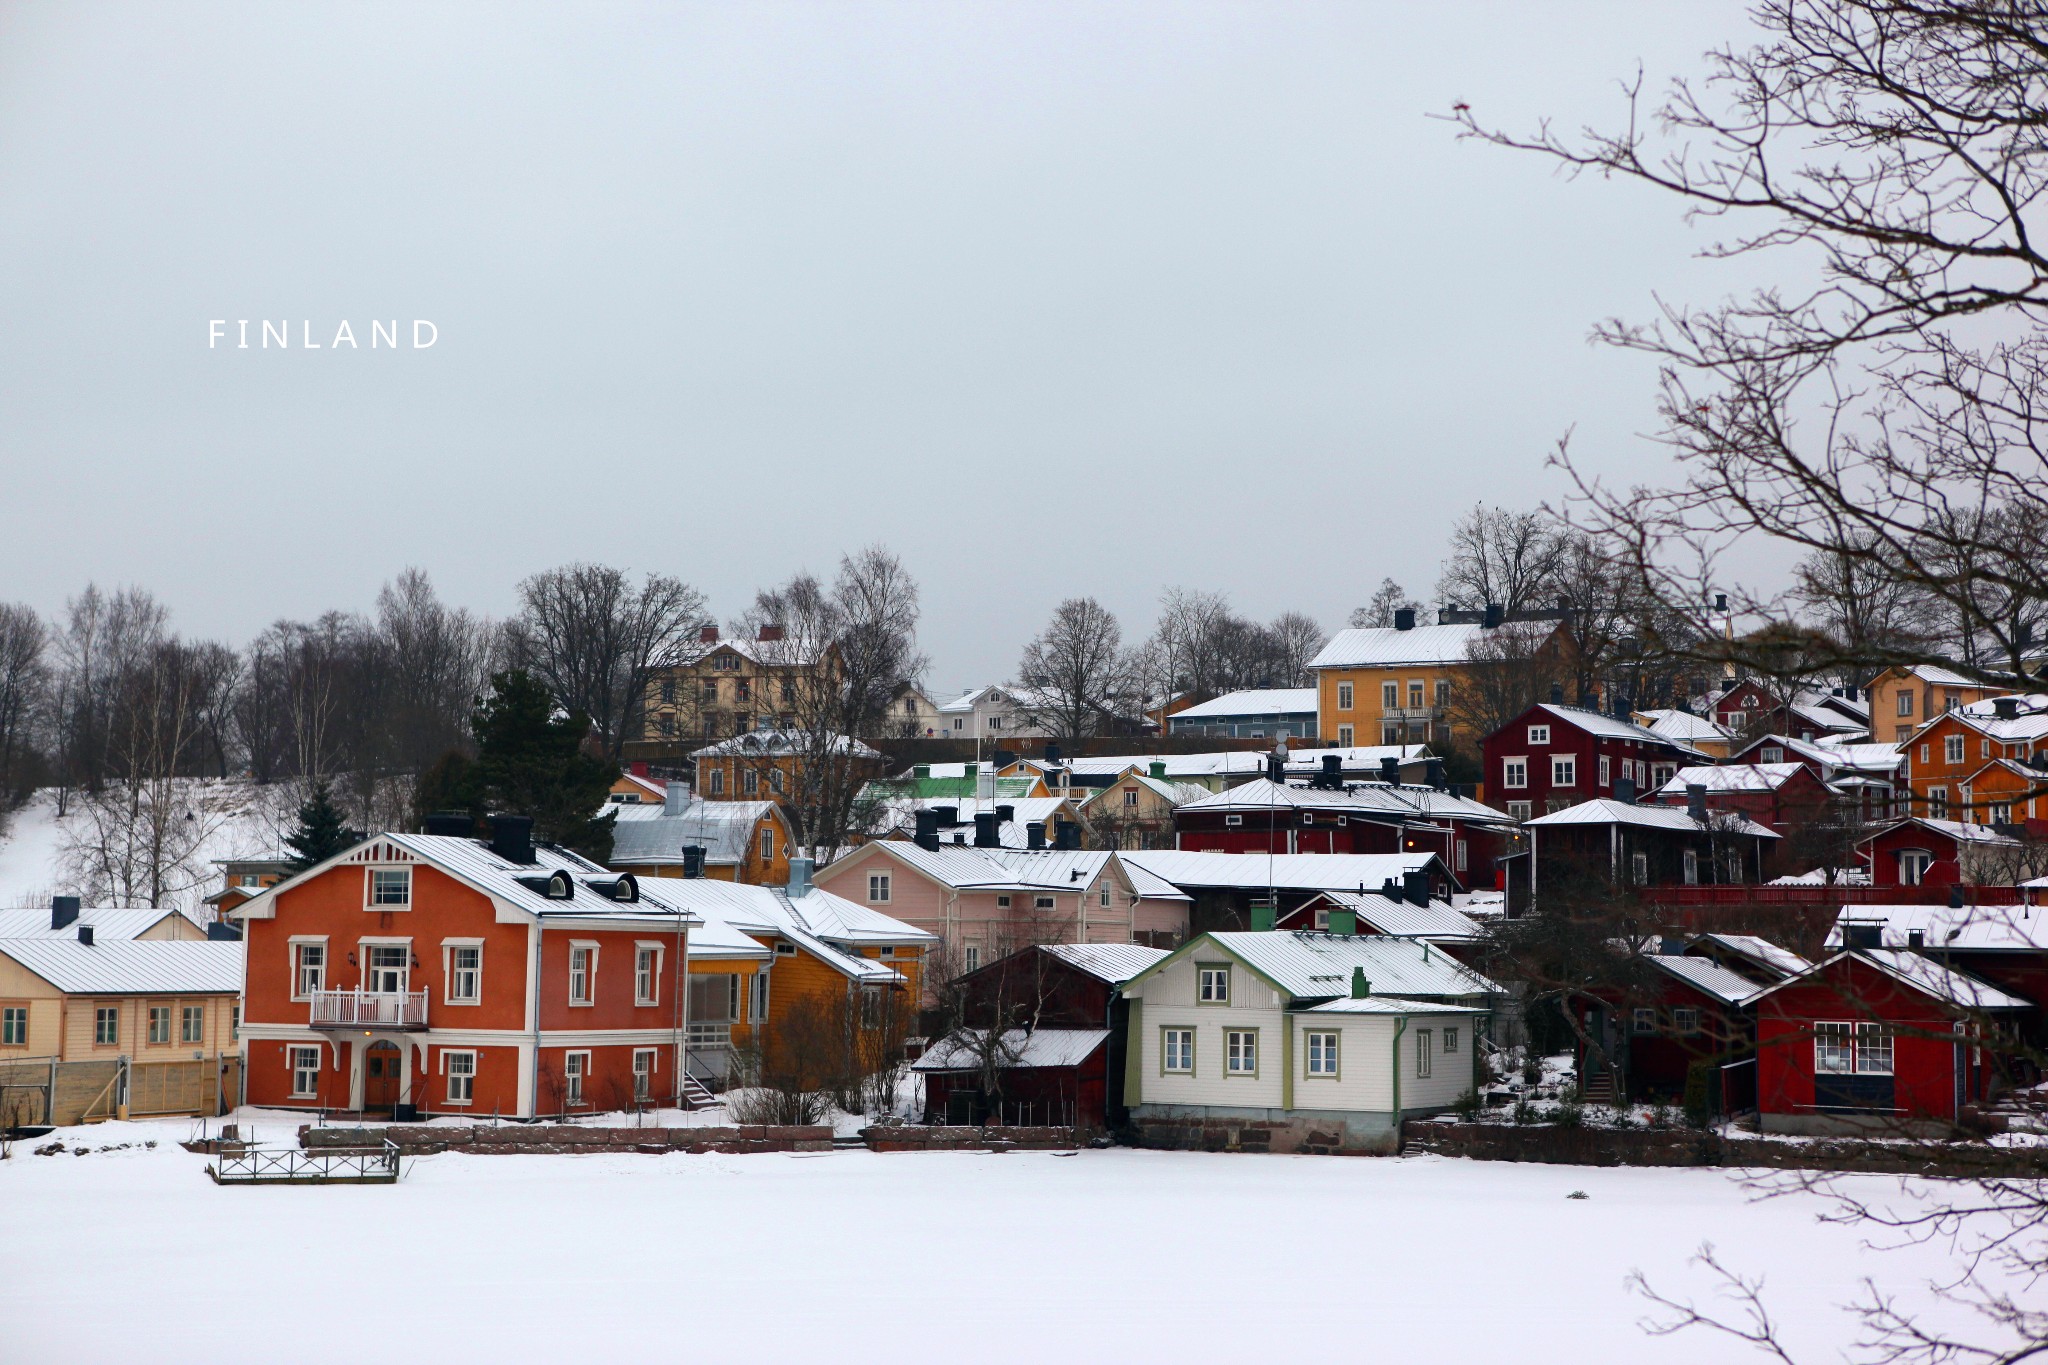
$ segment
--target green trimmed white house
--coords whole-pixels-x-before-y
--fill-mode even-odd
[[[1132,1123],[1147,1146],[1393,1152],[1398,1146],[1398,1120],[1441,1113],[1478,1084],[1480,1040],[1506,990],[1425,941],[1321,932],[1250,931],[1203,933],[1127,982],[1121,991],[1130,1004],[1125,1090]]]

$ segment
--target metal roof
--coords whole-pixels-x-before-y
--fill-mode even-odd
[[[1105,1045],[1110,1036],[1109,1030],[1049,1029],[1023,1030],[1014,1028],[1003,1035],[1002,1046],[1011,1059],[1006,1065],[1021,1068],[1076,1066]],[[985,1034],[978,1030],[962,1030],[938,1040],[910,1068],[918,1072],[942,1072],[980,1069],[976,1050]]]
[[[1799,954],[1759,936],[1722,933],[1709,933],[1693,942],[1710,942],[1782,976],[1794,975],[1811,969],[1814,964]]]
[[[1442,864],[1434,853],[1418,852],[1383,854],[1239,854],[1209,851],[1157,850],[1120,853],[1125,866],[1140,869],[1184,891],[1191,887],[1324,891],[1376,889],[1389,879],[1400,881],[1406,872]]]
[[[1317,688],[1297,688],[1254,689],[1228,693],[1172,713],[1172,720],[1300,714],[1314,714],[1317,709]]]
[[[1596,826],[1618,824],[1700,833],[1713,829],[1773,839],[1780,837],[1777,833],[1745,817],[1728,812],[1715,812],[1706,825],[1695,820],[1681,807],[1630,804],[1603,798],[1589,801],[1525,822],[1531,827]]]
[[[1728,1004],[1740,1004],[1763,989],[1759,984],[1708,958],[1661,954],[1646,954],[1644,960],[1699,990]]]
[[[1845,927],[1870,926],[1878,927],[1882,946],[1893,950],[1920,946],[1929,950],[1958,949],[2048,952],[2048,906],[2026,905],[1974,906],[1878,905],[1844,905],[1825,942],[1831,950],[1843,947]],[[1918,932],[1922,942],[1913,945],[1911,935]]]
[[[1392,785],[1380,782],[1352,782],[1339,790],[1278,783],[1262,778],[1188,802],[1180,809],[1190,811],[1229,811],[1287,809],[1328,810],[1334,813],[1355,813],[1368,818],[1433,819],[1454,818],[1476,823],[1507,825],[1515,822],[1498,809],[1424,785]]]
[[[1121,984],[1150,966],[1170,955],[1170,950],[1125,943],[1107,944],[1064,944],[1044,945],[1042,950],[1078,969],[1111,984]]]
[[[1655,795],[1685,797],[1688,785],[1700,785],[1710,792],[1763,792],[1774,791],[1806,770],[1802,764],[1792,762],[1687,766],[1678,770],[1670,780],[1656,791]]]
[[[0,941],[0,952],[66,994],[237,994],[242,990],[244,953],[241,941],[158,941],[120,940],[83,945],[74,937],[22,938]]]
[[[1378,892],[1332,891],[1323,894],[1332,904],[1355,912],[1360,922],[1389,937],[1425,938],[1437,941],[1475,941],[1481,937],[1481,926],[1476,920],[1447,904],[1433,903],[1427,906],[1419,906],[1407,901],[1396,901]]]
[[[51,911],[48,907],[0,909],[0,938],[76,938],[78,925],[89,925],[94,928],[96,940],[102,942],[134,939],[163,920],[175,916],[186,918],[197,936],[203,935],[205,928],[179,910],[158,908],[122,908],[82,907],[76,921],[59,929],[51,929]],[[255,888],[244,888],[253,894]]]
[[[1359,1014],[1397,1016],[1420,1015],[1463,1015],[1488,1013],[1484,1007],[1460,1006],[1446,1003],[1401,999],[1379,996],[1369,996],[1361,999],[1342,997],[1305,1007],[1298,1012],[1312,1014]]]
[[[1590,734],[1602,737],[1633,740],[1663,748],[1675,747],[1684,750],[1691,750],[1691,746],[1680,739],[1637,724],[1631,721],[1610,716],[1592,709],[1542,702],[1537,708],[1560,721]]]
[[[611,882],[617,874],[599,864],[563,849],[535,845],[533,864],[514,864],[493,852],[488,842],[466,837],[404,833],[389,833],[377,836],[429,862],[486,893],[536,915],[557,918],[643,919],[673,923],[674,916],[688,909],[665,884],[673,879],[635,877],[640,899],[636,902],[620,902],[591,888],[590,881]],[[522,877],[545,877],[557,870],[568,872],[572,886],[571,897],[556,900],[518,880]]]
[[[611,865],[624,867],[682,862],[682,848],[692,844],[704,848],[707,863],[737,863],[745,861],[751,849],[756,824],[774,811],[773,801],[712,802],[692,800],[677,814],[667,815],[662,806],[644,807],[650,814],[624,814],[635,807],[606,806],[622,815],[614,826]]]
[[[1486,633],[1486,628],[1478,624],[1420,626],[1404,631],[1391,628],[1355,628],[1339,631],[1307,665],[1311,669],[1364,666],[1461,663],[1467,661],[1470,643]]]
[[[1363,969],[1373,995],[1447,997],[1503,994],[1505,988],[1463,965],[1447,953],[1421,940],[1373,936],[1352,936],[1302,931],[1230,931],[1205,934],[1178,952],[1185,955],[1207,939],[1281,987],[1296,1000],[1348,996],[1355,967]]]

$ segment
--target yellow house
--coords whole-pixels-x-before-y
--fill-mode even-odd
[[[1490,630],[1482,624],[1415,625],[1413,610],[1396,612],[1397,625],[1389,628],[1356,628],[1339,631],[1308,665],[1316,681],[1318,735],[1338,748],[1425,743],[1443,748],[1460,741],[1476,746],[1484,735],[1459,735],[1454,720],[1454,699],[1471,675],[1472,646]]]
[[[1989,687],[1934,664],[1888,669],[1871,681],[1866,691],[1870,705],[1871,741],[1901,743],[1911,738],[1918,728],[1941,715],[1978,701],[2009,694],[2013,689]]]

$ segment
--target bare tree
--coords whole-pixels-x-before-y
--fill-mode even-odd
[[[500,652],[499,628],[491,622],[442,603],[425,571],[409,567],[379,592],[374,634],[389,681],[384,721],[390,757],[398,770],[415,775],[445,752],[466,743],[469,711],[486,688]]]
[[[623,571],[605,565],[578,563],[542,572],[520,583],[521,612],[507,630],[513,660],[542,679],[564,707],[589,715],[610,757],[617,761],[627,740],[637,735],[649,685],[657,671],[679,663],[705,610],[703,595],[678,579],[649,573],[637,587]]]
[[[1549,604],[1546,597],[1554,594],[1554,578],[1566,549],[1561,526],[1545,513],[1489,507],[1482,503],[1476,506],[1452,528],[1449,554],[1443,565],[1436,591],[1439,601],[1476,607],[1498,604],[1508,616]]]
[[[1286,612],[1276,617],[1266,630],[1270,639],[1275,685],[1290,687],[1307,686],[1311,681],[1307,666],[1327,641],[1327,635],[1313,618],[1298,612]]]
[[[1556,629],[1555,623],[1511,622],[1489,631],[1476,632],[1466,648],[1464,672],[1451,692],[1446,715],[1456,741],[1476,748],[1478,742],[1538,702],[1550,700],[1554,687],[1562,686],[1566,665],[1551,642]]]
[[[74,785],[95,787],[107,771],[114,724],[113,717],[122,683],[164,638],[168,612],[145,591],[131,587],[107,594],[91,583],[79,596],[68,601],[65,624],[57,639],[58,671],[54,724],[60,785],[58,813],[66,812],[69,792]]]
[[[1877,658],[1889,653],[1934,653],[1940,648],[1941,614],[1926,592],[1882,562],[1882,547],[1870,546],[1868,555],[1859,547],[1814,550],[1803,558],[1795,569],[1791,601],[1835,641],[1834,653],[1845,658]],[[1879,670],[1851,669],[1851,680],[1860,685]]]
[[[48,703],[49,671],[46,656],[50,632],[34,609],[20,604],[0,604],[0,812],[25,797],[40,768],[35,740]]]
[[[1072,741],[1093,735],[1105,718],[1121,711],[1131,689],[1130,663],[1123,651],[1121,629],[1114,615],[1091,597],[1068,599],[1059,604],[1046,628],[1026,646],[1019,666],[1024,682],[1034,698],[1029,708],[1034,722],[1057,738]]]
[[[1386,577],[1365,606],[1354,609],[1348,623],[1352,628],[1392,628],[1395,624],[1395,612],[1403,609],[1420,610],[1422,605],[1391,577]]]

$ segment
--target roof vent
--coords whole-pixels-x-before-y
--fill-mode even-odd
[[[926,808],[915,811],[915,827],[914,842],[919,846],[928,850],[935,850],[940,846],[937,832],[938,820],[937,811]]]
[[[974,819],[974,847],[993,848],[1000,847],[997,815],[992,811],[976,812]]]
[[[1045,825],[1041,820],[1026,823],[1026,848],[1032,850],[1042,850],[1046,847]]]
[[[529,817],[512,815],[492,815],[489,819],[491,830],[491,849],[498,856],[508,862],[519,865],[532,865],[535,861],[532,836],[533,820]]]
[[[1414,629],[1416,624],[1414,607],[1404,607],[1395,609],[1394,616],[1394,628],[1398,631],[1409,631]]]
[[[681,850],[683,869],[683,876],[687,879],[703,878],[704,859],[705,849],[700,845],[686,845]]]
[[[997,804],[994,809],[995,819],[999,825],[1013,822],[1015,818],[1015,809],[1013,805],[1007,804]]]
[[[1153,778],[1162,780],[1167,777],[1167,764],[1162,760],[1152,760],[1148,767],[1148,775]]]
[[[809,894],[812,889],[812,879],[814,867],[814,860],[808,857],[792,857],[789,861],[789,879],[787,885],[787,894],[792,899],[799,899]]]
[[[1705,824],[1708,817],[1705,785],[1700,783],[1690,783],[1685,786],[1688,816],[1697,823]]]
[[[2018,718],[2018,698],[2007,696],[1993,699],[1992,703],[1995,717],[2001,720],[2013,720]]]
[[[94,942],[94,929],[91,924],[81,923],[77,927],[77,941],[84,946],[92,946]]]
[[[1380,780],[1389,785],[1398,785],[1400,781],[1399,766],[1399,760],[1392,756],[1382,756],[1379,761],[1380,773]]]

